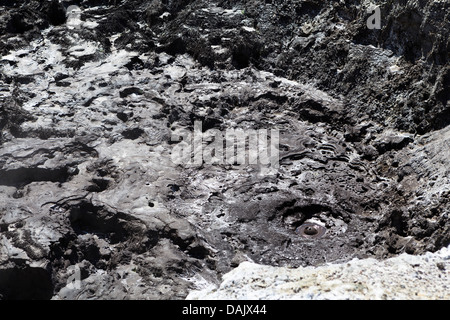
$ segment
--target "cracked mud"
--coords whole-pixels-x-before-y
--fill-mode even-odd
[[[380,31],[366,29],[365,1],[140,1],[32,1],[0,1],[0,275],[0,296],[4,299],[184,299],[190,291],[207,283],[220,283],[222,275],[245,261],[280,267],[306,267],[348,261],[356,257],[386,259],[403,253],[418,254],[436,251],[450,244],[450,136],[448,40],[448,2],[412,1],[410,7],[384,3],[381,11],[387,22]],[[194,121],[201,121],[205,133],[230,129],[272,129],[280,131],[278,170],[263,165],[201,164],[197,166],[176,165],[170,156],[177,143],[170,138],[176,130],[194,131]],[[81,288],[73,289],[68,284],[76,266],[80,271]]]

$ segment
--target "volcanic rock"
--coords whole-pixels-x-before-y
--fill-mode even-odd
[[[427,256],[450,245],[450,136],[448,40],[448,1],[377,2],[381,11],[381,29],[367,29],[369,1],[270,1],[206,0],[178,1],[118,0],[46,1],[0,1],[0,294],[3,299],[183,299],[202,284],[220,285],[223,276],[235,268],[257,268],[260,278],[279,267],[300,268],[295,272],[327,270],[329,262],[342,269],[346,264],[379,267],[404,263],[403,254]],[[276,163],[229,163],[219,158],[212,164],[213,136],[224,138],[229,130],[252,132],[276,133],[280,137],[272,156],[279,155]],[[440,267],[427,274],[427,283],[443,289],[448,283],[446,262],[436,258]],[[188,135],[205,137],[200,145],[191,145],[188,164],[174,152],[189,143]],[[318,237],[305,237],[295,231],[307,222],[325,229]],[[372,286],[362,283],[369,289],[357,295],[335,293],[319,297],[374,298]],[[400,297],[418,298],[406,289]],[[447,298],[440,292],[424,298]],[[260,296],[278,298],[273,283],[273,293]]]

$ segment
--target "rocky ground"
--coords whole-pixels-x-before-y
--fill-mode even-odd
[[[375,266],[403,253],[411,255],[430,254],[450,245],[450,187],[449,28],[448,1],[373,1],[381,7],[382,30],[366,28],[368,1],[257,1],[152,0],[16,1],[2,0],[0,6],[0,295],[5,299],[184,299],[193,290],[222,282],[222,276],[246,260],[265,266],[261,270],[284,267],[310,271],[333,262],[339,267],[355,258]],[[279,130],[279,169],[265,165],[202,164],[187,166],[173,162],[174,134],[180,130],[194,131],[195,122],[202,122],[204,132],[257,129]],[[322,237],[307,237],[295,231],[311,222],[318,223],[326,232]],[[448,288],[448,259],[428,280]],[[70,282],[77,270],[82,284],[77,288]],[[250,266],[247,261],[236,270]]]

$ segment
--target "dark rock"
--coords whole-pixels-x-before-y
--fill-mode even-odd
[[[8,300],[49,300],[53,295],[53,288],[50,271],[43,268],[38,268],[26,266],[19,267],[0,270],[0,291],[3,299]]]
[[[142,89],[134,87],[129,87],[131,88],[127,88],[121,91],[120,92],[120,97],[123,98],[124,98],[132,94],[142,95],[144,92],[143,93]]]

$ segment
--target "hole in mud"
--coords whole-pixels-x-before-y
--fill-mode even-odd
[[[363,251],[365,242],[357,247],[351,241],[365,231],[369,231],[372,225],[358,218],[350,219],[345,207],[325,202],[314,202],[320,200],[296,196],[279,198],[275,195],[261,197],[262,200],[247,201],[230,204],[228,212],[229,217],[235,219],[236,224],[229,227],[231,236],[227,238],[221,237],[219,246],[234,248],[244,253],[255,262],[268,265],[293,267],[315,265],[325,262],[340,261],[353,258],[358,251]],[[228,263],[230,257],[226,257],[224,263]]]
[[[331,209],[326,206],[318,204],[300,205],[295,205],[291,202],[283,205],[278,209],[283,211],[282,218],[284,223],[294,228],[297,228],[310,218],[323,214],[327,216],[333,215]]]
[[[131,129],[127,129],[122,132],[122,136],[126,139],[133,140],[139,139],[138,138],[145,133],[145,131],[139,128],[129,128]]]

